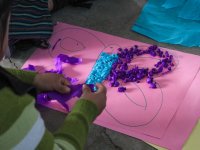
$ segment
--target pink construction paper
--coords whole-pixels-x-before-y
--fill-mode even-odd
[[[193,55],[163,48],[164,51],[168,50],[170,54],[173,54],[175,59],[175,67],[172,72],[163,76],[159,76],[155,79],[160,87],[156,89],[150,89],[144,79],[140,84],[129,83],[125,85],[128,90],[124,93],[118,93],[116,88],[110,88],[107,82],[104,83],[108,87],[107,104],[105,111],[96,119],[94,123],[143,140],[172,149],[181,149],[186,139],[187,139],[199,116],[197,112],[199,109],[200,94],[198,91],[200,84],[196,84],[200,78],[196,78],[199,76],[200,61],[200,57]],[[129,47],[134,45],[138,45],[144,49],[150,45],[143,43],[122,38],[91,30],[75,26],[62,23],[58,23],[54,29],[54,33],[49,42],[51,43],[52,47],[47,50],[37,49],[34,54],[30,57],[24,65],[23,68],[27,67],[29,64],[36,65],[38,71],[42,71],[46,70],[55,69],[54,58],[61,53],[81,58],[83,59],[83,64],[75,65],[64,64],[64,74],[70,77],[74,77],[79,79],[79,83],[84,83],[100,53],[103,51],[111,53],[116,53],[117,48],[122,47]],[[154,58],[148,55],[144,55],[133,60],[132,65],[137,65],[142,67],[146,66],[151,67],[158,61],[158,58]],[[47,103],[46,106],[60,111],[66,112],[62,106],[55,101]],[[72,108],[76,100],[75,98],[68,103],[71,109]]]

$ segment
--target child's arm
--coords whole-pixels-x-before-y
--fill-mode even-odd
[[[57,146],[63,150],[82,150],[84,147],[87,138],[89,127],[92,122],[96,117],[99,114],[97,106],[92,102],[87,100],[81,99],[75,105],[72,111],[67,117],[60,129],[52,135],[51,133],[47,132],[46,133],[38,146],[38,149],[46,149],[48,145],[52,147],[52,141],[54,144],[54,148],[55,150]]]
[[[5,68],[9,73],[13,75],[19,79],[23,82],[28,83],[26,84],[31,84],[32,86],[35,77],[37,74],[37,72],[29,71],[15,69],[9,68]]]
[[[54,134],[55,142],[56,144],[53,145],[58,146],[64,149],[75,150],[81,150],[83,149],[86,142],[89,126],[95,118],[96,116],[102,112],[106,105],[106,87],[101,84],[96,84],[98,90],[97,91],[93,93],[88,86],[84,85],[83,88],[83,93],[80,100],[76,103],[72,111],[67,117],[62,127]]]
[[[70,89],[69,89],[68,85],[70,85],[70,83],[64,76],[64,75],[53,73],[39,73],[31,71],[20,70],[7,68],[6,70],[11,74],[22,81],[23,82],[31,85],[35,87],[36,87],[37,90],[42,91],[56,91],[62,93],[69,93]]]
[[[66,119],[61,127],[58,131],[53,134],[51,133],[47,130],[46,131],[40,143],[37,148],[42,150],[45,149],[51,149],[72,150],[82,150],[86,141],[88,133],[89,127],[92,122],[96,117],[99,113],[99,110],[96,104],[88,100],[80,99],[75,105],[72,111],[68,115]],[[7,71],[26,83],[31,84],[33,84],[34,79],[38,73],[34,72],[21,70],[11,69],[7,69]],[[99,94],[101,93],[97,93],[95,94]],[[90,99],[90,95],[88,98]]]

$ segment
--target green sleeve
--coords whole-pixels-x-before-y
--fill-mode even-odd
[[[38,72],[27,71],[15,69],[7,68],[5,68],[7,71],[19,79],[23,82],[27,83],[28,84],[32,84],[37,73]]]
[[[76,150],[82,150],[86,142],[89,128],[90,124],[91,124],[98,114],[98,109],[96,105],[90,101],[82,99],[78,101],[77,102],[73,109],[69,114],[64,122],[63,126],[54,134],[55,138],[55,142],[59,145],[64,148],[65,147],[63,143],[63,141],[67,141],[68,142],[74,146]]]

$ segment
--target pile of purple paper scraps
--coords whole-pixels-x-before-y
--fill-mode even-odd
[[[58,92],[55,91],[47,92],[40,93],[37,95],[36,102],[40,104],[44,104],[52,100],[57,100],[68,112],[69,110],[69,108],[66,102],[75,97],[76,97],[80,98],[82,94],[82,88],[83,84],[75,84],[78,80],[79,79],[68,77],[65,78],[70,81],[73,84],[68,87],[71,89],[70,93],[66,94],[62,94]],[[56,61],[55,65],[56,69],[54,70],[49,70],[44,72],[47,73],[53,73],[62,74],[63,70],[62,67],[62,63],[68,63],[72,65],[76,65],[81,63],[82,61],[82,59],[74,57],[70,57],[67,55],[61,54],[56,57]],[[29,65],[28,67],[23,69],[24,70],[33,71],[37,71],[35,66],[34,66],[30,64]],[[88,85],[93,93],[95,88],[95,86],[92,84],[88,84]]]

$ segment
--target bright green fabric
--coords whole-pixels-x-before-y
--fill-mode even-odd
[[[10,68],[7,68],[6,70],[13,75],[22,81],[28,84],[32,84],[37,73],[35,72],[30,71],[18,70]]]
[[[86,138],[88,133],[89,125],[94,119],[97,115],[98,114],[98,110],[95,104],[89,101],[85,100],[79,100],[74,107],[72,111],[68,116],[65,121],[63,125],[55,134],[56,138],[69,141],[73,145],[75,145],[77,150],[82,150],[86,141]]]
[[[23,139],[32,128],[32,127],[36,121],[39,116],[39,115],[37,111],[34,107],[34,106],[33,102],[28,105],[27,105],[19,117],[5,133],[0,136],[0,147],[5,150],[13,148],[16,145]],[[7,119],[2,122],[6,122],[8,121]],[[12,111],[13,114],[13,110],[9,110]],[[8,114],[12,115],[11,113]],[[5,115],[8,117],[10,116]],[[19,106],[14,106],[17,107]],[[17,113],[16,111],[15,113]],[[3,123],[2,125],[4,125]]]
[[[74,107],[71,113],[69,113],[66,119],[60,129],[54,134],[53,134],[46,130],[45,134],[37,147],[37,150],[41,150],[48,149],[48,150],[60,148],[64,150],[69,150],[70,147],[74,147],[77,150],[83,149],[85,142],[86,142],[89,126],[95,118],[97,116],[98,112],[97,106],[93,103],[87,100],[82,99],[77,102]],[[29,106],[34,107],[33,100],[34,98],[27,94],[23,95],[24,96],[19,96],[12,92],[12,90],[8,87],[4,87],[6,88],[0,89],[0,139],[2,135],[12,127],[13,127],[14,123],[18,121],[19,117],[22,115],[24,110],[29,110],[28,108]],[[18,78],[27,83],[32,84],[36,73],[32,72],[12,69],[8,69],[9,72]],[[39,112],[33,113],[31,108],[30,112],[25,113],[31,118]],[[25,129],[27,125],[25,122],[20,125]],[[9,133],[13,136],[18,136],[13,133]],[[18,135],[22,134],[20,129]],[[4,149],[0,144],[0,149]]]

